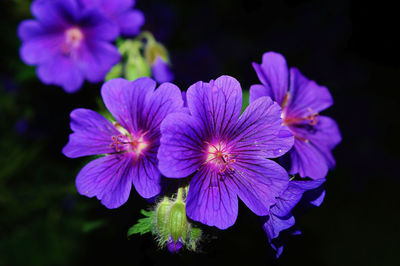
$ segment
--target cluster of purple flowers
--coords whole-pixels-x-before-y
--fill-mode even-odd
[[[103,81],[105,76],[112,66],[119,62],[121,58],[117,48],[112,43],[119,35],[130,36],[138,34],[144,22],[144,17],[141,11],[133,9],[134,0],[34,0],[31,6],[31,11],[37,20],[25,20],[19,25],[18,34],[23,42],[20,52],[22,60],[27,64],[37,66],[37,75],[43,83],[61,86],[66,92],[75,92],[81,87],[85,79],[91,82],[98,82]]]
[[[253,64],[262,84],[252,86],[250,90],[250,104],[241,115],[242,89],[235,77],[223,76],[209,82],[198,82],[189,87],[186,93],[181,93],[178,87],[170,83],[163,83],[155,90],[156,84],[151,78],[141,78],[132,82],[122,79],[114,79],[104,84],[101,91],[104,102],[116,121],[111,122],[95,112],[87,109],[76,109],[71,114],[71,127],[73,131],[62,153],[71,158],[92,155],[105,155],[86,165],[78,174],[76,184],[80,194],[97,198],[108,208],[117,208],[127,201],[133,184],[139,195],[145,198],[151,198],[160,194],[162,176],[168,180],[186,178],[190,183],[185,199],[187,216],[192,220],[221,229],[226,229],[235,223],[238,213],[238,198],[263,220],[263,227],[278,256],[283,250],[278,238],[281,231],[291,228],[294,224],[292,210],[307,193],[312,193],[313,197],[308,197],[310,203],[317,206],[321,204],[324,196],[323,184],[328,170],[336,164],[330,151],[342,140],[337,125],[333,120],[318,114],[333,103],[328,90],[307,79],[295,68],[288,69],[285,59],[279,53],[264,53],[262,65]],[[292,162],[287,170],[270,158],[283,157]],[[290,178],[289,174],[298,176]]]

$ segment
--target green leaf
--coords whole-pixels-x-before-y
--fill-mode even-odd
[[[139,219],[137,223],[130,228],[129,229],[127,233],[127,237],[130,238],[133,234],[138,234],[142,235],[150,232],[153,233],[155,224],[154,223],[154,215],[155,215],[154,211],[151,211],[141,210],[141,213],[147,217]]]

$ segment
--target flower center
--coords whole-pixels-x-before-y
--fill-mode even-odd
[[[219,170],[220,174],[224,172],[228,169],[232,171],[233,171],[231,164],[235,162],[236,160],[232,158],[232,154],[231,154],[229,149],[225,144],[221,143],[213,144],[206,142],[207,146],[207,147],[205,151],[206,156],[204,164],[207,164],[214,167]]]
[[[145,140],[146,131],[145,133],[140,132],[136,135],[123,135],[121,134],[117,136],[112,136],[112,143],[109,145],[115,149],[116,153],[128,153],[132,154],[135,158],[137,161],[141,155],[143,155],[149,146],[149,142]]]
[[[288,117],[283,111],[283,117],[284,125],[288,125],[288,126],[305,122],[312,126],[316,125],[318,123],[318,119],[319,113],[317,112],[312,112],[314,111],[310,108],[308,108],[309,113],[310,114],[302,117]]]
[[[68,29],[65,31],[65,37],[64,42],[61,48],[62,52],[67,55],[70,55],[72,51],[80,47],[81,44],[84,38],[84,35],[82,31],[77,27],[73,27]]]

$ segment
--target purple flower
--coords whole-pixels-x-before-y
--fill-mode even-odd
[[[159,83],[167,82],[171,82],[174,78],[174,76],[167,62],[166,62],[159,56],[157,56],[154,62],[151,67],[151,70],[153,78]]]
[[[35,0],[31,6],[32,13],[38,20],[25,20],[19,26],[18,33],[23,43],[20,52],[22,60],[29,65],[38,65],[37,72],[38,76],[43,83],[58,85],[68,92],[74,92],[81,87],[85,78],[91,82],[100,82],[113,65],[121,59],[117,49],[110,43],[118,36],[118,28],[101,14],[94,10],[87,10],[81,9],[75,0]]]
[[[276,252],[276,256],[279,257],[283,250],[283,241],[277,237],[280,237],[281,232],[293,227],[295,223],[295,219],[292,213],[292,209],[299,203],[301,199],[305,197],[305,193],[313,193],[315,197],[311,198],[313,199],[308,198],[309,202],[314,206],[318,206],[322,203],[325,193],[323,186],[325,179],[317,179],[319,180],[303,181],[290,181],[287,189],[277,199],[276,204],[271,207],[269,216],[264,217],[264,221],[263,228],[267,235],[269,241],[271,245]],[[289,234],[298,234],[301,232],[297,230],[292,230]]]
[[[119,28],[121,34],[126,36],[130,36],[137,35],[144,23],[144,16],[142,12],[133,8],[135,4],[135,0],[81,0],[86,8],[95,8],[101,11],[105,16],[116,24]]]
[[[151,78],[141,78],[131,82],[120,78],[111,80],[104,84],[101,91],[105,105],[117,121],[114,125],[96,112],[86,109],[76,109],[71,114],[71,128],[73,132],[70,136],[68,144],[63,148],[63,154],[70,158],[93,155],[106,155],[87,164],[79,173],[76,180],[77,189],[80,194],[90,197],[96,196],[107,208],[117,208],[127,201],[133,183],[138,193],[145,198],[153,197],[160,192],[160,173],[157,167],[157,160],[156,156],[159,145],[160,131],[160,124],[166,115],[172,112],[178,111],[182,108],[183,102],[179,88],[172,84],[166,83],[160,85],[158,89],[154,91],[156,84]]]
[[[177,113],[167,116],[161,125],[161,143],[158,154],[159,168],[162,174],[171,178],[183,178],[193,174],[186,201],[186,211],[189,218],[207,225],[224,229],[234,224],[238,213],[238,197],[256,214],[262,216],[268,214],[270,206],[276,202],[276,198],[286,189],[289,180],[287,172],[279,165],[273,161],[266,159],[281,156],[291,148],[293,143],[293,136],[282,123],[280,107],[268,97],[263,97],[253,102],[240,117],[242,102],[242,92],[239,82],[234,78],[227,76],[223,76],[208,83],[198,82],[189,88],[186,95],[190,113]]]
[[[310,177],[314,179],[324,178],[329,170],[335,166],[335,161],[331,151],[341,140],[341,136],[337,125],[335,121],[328,117],[319,115],[319,112],[327,108],[333,104],[333,100],[327,88],[319,85],[303,76],[297,68],[292,68],[288,69],[285,59],[282,55],[272,52],[268,52],[263,55],[261,66],[253,62],[253,66],[259,78],[263,85],[253,85],[250,89],[250,102],[254,101],[260,97],[269,96],[275,101],[279,103],[282,108],[282,114],[285,126],[287,125],[295,137],[294,148],[290,151],[291,165],[290,174],[294,174],[299,173],[301,177]]]

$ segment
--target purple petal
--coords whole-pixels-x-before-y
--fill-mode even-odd
[[[201,126],[195,118],[185,113],[174,113],[165,118],[161,125],[161,135],[160,146],[158,152],[159,168],[163,175],[172,178],[180,178],[187,177],[199,168],[203,159],[202,156],[204,156],[201,151],[204,144],[200,141],[203,139],[201,131]]]
[[[119,207],[127,201],[132,187],[132,176],[130,167],[132,163],[130,156],[112,155],[107,156],[95,160],[86,165],[79,173],[76,179],[76,184],[79,194],[91,197],[96,196],[101,202],[105,206],[110,209]]]
[[[250,87],[250,91],[249,102],[250,104],[256,100],[261,97],[268,96],[272,98],[273,96],[274,98],[272,91],[269,87],[263,85],[255,84],[257,85],[253,85]]]
[[[313,112],[319,112],[327,108],[333,104],[333,100],[329,91],[326,87],[320,86],[313,81],[308,80],[307,78],[302,75],[300,71],[296,68],[291,68],[290,71],[291,78],[290,85],[290,94],[287,106],[287,116],[294,117],[302,117],[310,115],[310,111]]]
[[[131,132],[137,132],[141,129],[138,124],[139,122],[138,115],[143,113],[146,95],[152,93],[156,85],[155,81],[149,78],[140,78],[132,82],[121,78],[117,78],[109,81],[104,84],[101,90],[103,100],[107,108],[118,122],[126,129]]]
[[[152,76],[153,76],[155,80],[159,83],[168,82],[172,81],[174,77],[173,74],[170,69],[168,63],[164,62],[164,60],[160,57],[158,55],[155,61],[151,67]]]
[[[113,1],[107,0],[81,0],[85,7],[90,8],[98,8],[108,16],[111,18],[113,18],[134,6],[135,2],[134,0],[111,0]]]
[[[86,109],[76,109],[71,112],[71,129],[75,132],[70,135],[68,144],[63,149],[64,155],[70,158],[74,158],[84,156],[102,154],[112,153],[116,150],[109,145],[112,143],[112,136],[118,136],[120,133],[108,120],[94,111]]]
[[[305,191],[315,189],[322,185],[325,181],[325,179],[318,179],[320,180],[304,181],[293,181],[289,182],[289,186],[282,195],[280,195],[278,199],[276,204],[272,207],[271,211],[277,216],[283,217],[289,214],[291,211],[298,203],[301,199]]]
[[[159,194],[161,190],[161,183],[160,185],[161,178],[160,173],[156,165],[156,159],[149,156],[145,158],[141,158],[136,164],[133,170],[133,183],[137,192],[144,198],[150,198],[155,196]]]
[[[119,62],[120,58],[120,55],[116,47],[106,42],[91,42],[87,43],[81,47],[79,56],[80,62],[80,66],[87,79],[91,82],[98,82],[102,81],[113,65]]]
[[[101,41],[114,41],[118,37],[119,33],[119,29],[117,25],[105,17],[102,13],[95,9],[96,10],[85,10],[83,19],[81,19],[80,24],[81,27],[84,32],[85,38],[92,41],[94,40]]]
[[[281,54],[273,52],[268,52],[263,54],[262,63],[263,64],[259,65],[253,62],[253,66],[260,80],[267,89],[265,90],[271,90],[273,95],[272,99],[282,105],[284,99],[289,88],[288,84],[289,80],[288,69],[287,64],[285,58]]]
[[[335,162],[330,150],[325,148],[320,150],[317,146],[314,146],[311,142],[307,142],[295,138],[294,149],[290,150],[291,164],[290,174],[294,174],[298,173],[302,177],[309,177],[313,179],[320,179],[325,177],[330,167],[334,167]]]
[[[267,217],[267,221],[263,224],[263,228],[270,242],[271,242],[271,240],[276,238],[279,236],[280,232],[287,229],[291,227],[295,224],[295,218],[291,215],[286,216],[288,217],[281,218],[283,217],[278,217],[272,214],[271,215]]]
[[[71,58],[60,55],[56,55],[54,58],[50,59],[43,63],[37,68],[37,72],[38,76],[43,83],[48,84],[52,84],[61,86],[67,93],[72,93],[78,90],[82,85],[84,81],[84,76],[79,70],[75,63]]]
[[[78,10],[78,6],[76,1],[72,0],[51,0],[53,1],[45,0],[34,0],[31,6],[31,11],[34,16],[44,25],[49,28],[56,29],[64,29],[72,24],[70,23],[77,19]]]
[[[299,173],[302,178],[307,176],[316,179],[322,178],[326,176],[328,170],[333,168],[335,165],[335,161],[331,151],[341,140],[340,132],[336,123],[333,119],[323,116],[318,116],[318,123],[310,129],[309,127],[290,127],[298,138],[296,138],[294,148],[290,153],[291,155],[292,168],[290,172],[293,174]],[[306,139],[308,141],[303,141],[302,139]]]
[[[246,109],[240,118],[236,126],[233,130],[233,138],[232,142],[240,142],[235,146],[235,150],[239,152],[245,152],[250,149],[263,150],[265,158],[273,158],[278,157],[290,150],[293,145],[294,139],[293,134],[284,126],[282,126],[281,109],[277,103],[272,101],[270,97],[262,97],[250,104]]]
[[[192,115],[199,118],[207,129],[210,135],[212,135],[218,138],[225,135],[225,133],[232,129],[240,114],[242,103],[242,91],[239,82],[231,76],[221,76],[216,80],[209,83],[197,82],[188,89],[187,94],[188,106]]]
[[[43,28],[37,21],[27,20],[22,22],[19,26],[18,30],[20,38],[23,40],[23,43],[20,50],[20,54],[23,61],[28,64],[32,65],[47,61],[49,59],[54,57],[60,51],[63,41],[63,35],[61,34],[47,33]]]
[[[210,171],[206,168],[203,168],[193,176],[190,186],[187,198],[186,209],[188,217],[209,226],[215,226],[220,229],[225,229],[233,225],[236,221],[238,210],[238,202],[237,197],[229,186],[229,179],[221,180],[216,171]]]
[[[160,125],[166,116],[171,113],[180,111],[183,107],[183,101],[180,90],[176,85],[169,83],[162,83],[156,90],[152,95],[152,96],[147,98],[143,114],[143,129],[151,131],[150,136],[155,134],[154,138],[159,139],[160,131]]]
[[[273,161],[265,159],[260,156],[259,158],[247,156],[247,158],[240,157],[238,156],[234,165],[234,170],[232,174],[231,182],[235,184],[234,190],[235,190],[241,200],[256,214],[260,216],[268,215],[271,204],[272,205],[276,202],[276,198],[288,187],[289,177],[285,169]]]
[[[122,15],[118,17],[118,22],[120,29],[122,35],[129,36],[137,35],[140,31],[140,29],[143,25],[145,21],[145,20],[144,16],[142,12],[138,10],[132,10],[134,11],[127,12]],[[173,79],[169,80],[170,81]]]
[[[322,203],[324,200],[326,193],[326,192],[327,191],[323,190],[320,195],[310,202],[310,204],[315,205],[313,206],[319,207]]]

